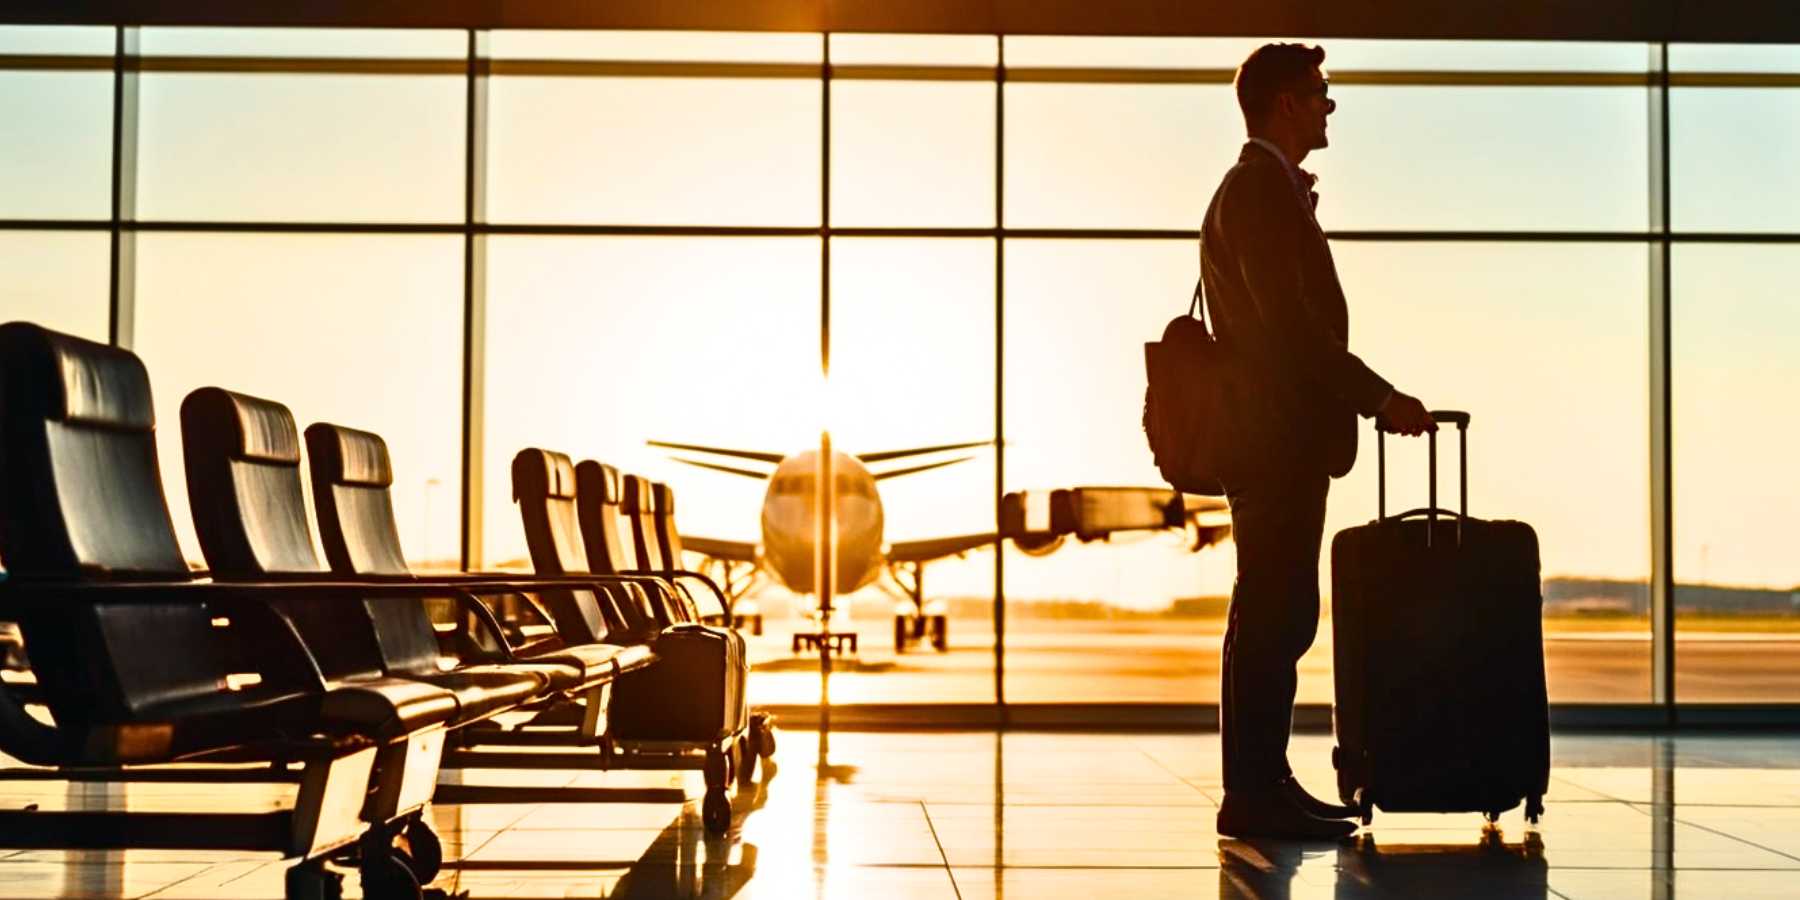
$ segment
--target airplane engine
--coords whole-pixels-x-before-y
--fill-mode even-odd
[[[1067,538],[1066,534],[1053,535],[1045,533],[1017,535],[1013,539],[1014,545],[1027,555],[1035,557],[1047,556],[1060,548]]]

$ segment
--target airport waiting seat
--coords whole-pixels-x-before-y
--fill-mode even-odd
[[[622,562],[629,567],[623,574],[643,578],[659,586],[662,595],[672,599],[668,604],[676,624],[697,623],[715,625],[741,655],[747,651],[745,640],[735,627],[737,623],[725,594],[705,575],[666,564],[665,551],[657,533],[656,493],[647,477],[621,474],[610,465],[588,460],[576,466],[578,520],[582,523],[583,546],[591,556],[602,556],[616,566]],[[717,603],[721,613],[710,623],[702,615],[689,585],[704,589]],[[598,526],[590,538],[586,525],[591,521]],[[665,487],[663,494],[671,499],[672,520],[672,492]]]
[[[595,745],[608,702],[608,694],[598,686],[654,663],[654,650],[634,636],[613,603],[616,586],[497,573],[432,574],[424,579],[466,586],[486,599],[492,590],[503,590],[495,617],[504,624],[511,605],[537,613],[542,603],[551,623],[548,636],[521,635],[514,646],[509,629],[495,647],[505,661],[538,661],[570,664],[583,673],[579,685],[556,684],[571,695],[570,702],[549,705],[517,728],[491,727],[457,732],[462,746],[519,744]],[[326,556],[336,577],[417,582],[401,549],[390,491],[393,475],[386,443],[378,434],[317,422],[304,431],[313,497]],[[493,758],[458,755],[453,760],[494,769]],[[554,762],[533,757],[531,764]]]
[[[317,422],[306,429],[305,436],[314,505],[330,570],[337,576],[419,582],[402,553],[390,492],[393,476],[387,444],[378,434]],[[562,689],[591,686],[600,680],[653,663],[654,655],[648,648],[620,638],[629,620],[615,609],[607,586],[525,579],[505,573],[431,574],[422,580],[464,586],[483,595],[492,588],[539,598],[550,606],[550,623],[579,619],[580,627],[555,628],[552,636],[523,645],[499,648],[508,660],[562,663],[583,669],[580,685],[557,684]]]
[[[563,560],[575,560],[576,564],[595,572],[628,579],[643,591],[658,627],[663,628],[700,620],[697,608],[687,590],[659,575],[646,573],[636,546],[632,522],[625,517],[625,479],[614,467],[586,459],[574,468],[574,504],[576,523],[566,530],[579,534],[580,556],[565,551],[543,554],[546,564],[559,564]],[[533,553],[534,566],[540,554]]]
[[[707,575],[680,569],[679,539],[673,528],[673,493],[665,487],[661,496],[669,497],[669,513],[660,513],[656,493],[647,479],[621,474],[615,467],[586,459],[576,466],[577,509],[584,549],[593,569],[639,579],[667,611],[664,625],[694,622],[738,627],[753,623],[755,632],[761,634],[760,614],[736,615],[731,601]],[[696,594],[713,599],[721,611],[713,616],[703,615]],[[673,546],[659,538],[659,520],[676,540]]]
[[[0,548],[10,572],[0,590],[0,609],[21,627],[48,724],[32,715],[12,688],[0,689],[0,749],[30,765],[81,769],[82,780],[128,782],[154,777],[128,765],[222,762],[275,764],[256,770],[187,767],[156,772],[154,780],[299,782],[293,808],[254,812],[149,813],[120,810],[0,810],[0,847],[81,849],[196,847],[275,850],[302,861],[287,872],[289,896],[329,896],[339,877],[323,868],[325,858],[360,858],[366,896],[417,897],[418,880],[392,842],[399,829],[423,843],[435,839],[417,815],[434,788],[445,724],[457,711],[451,693],[416,681],[380,678],[345,687],[329,685],[293,627],[268,600],[314,590],[287,585],[218,585],[195,581],[179,548],[160,481],[149,378],[139,358],[126,351],[17,322],[0,325]],[[38,773],[8,771],[0,777],[38,777]]]
[[[750,717],[743,692],[747,668],[742,637],[728,629],[711,628],[689,620],[670,625],[655,636],[659,665],[620,679],[615,688],[608,731],[602,746],[611,761],[623,768],[663,768],[678,761],[703,771],[707,788],[701,819],[710,832],[723,832],[730,824],[729,788],[732,781],[751,782],[758,756],[772,753],[775,743],[768,716]],[[578,576],[589,571],[589,559],[578,521],[579,491],[577,469],[564,454],[529,447],[515,455],[512,468],[514,500],[519,504],[534,567],[540,572]],[[658,587],[665,598],[675,593],[661,577],[624,575]],[[665,613],[677,617],[679,605],[666,608]]]
[[[675,498],[673,489],[663,482],[651,482],[650,487],[651,511],[655,537],[665,568],[678,579],[678,585],[695,574],[685,570],[683,565],[684,555],[680,534],[675,521]],[[720,624],[729,623],[733,628],[759,636],[764,633],[763,616],[753,602],[729,598],[708,580],[705,586],[715,593],[724,611]]]
[[[214,580],[323,579],[329,575],[316,555],[304,502],[299,435],[290,411],[280,403],[207,386],[188,394],[180,408],[189,497],[198,536]],[[553,692],[578,687],[585,674],[579,663],[533,662],[463,665],[446,672],[440,665],[440,646],[424,602],[432,591],[408,592],[405,585],[371,585],[369,598],[358,604],[289,603],[284,609],[321,662],[328,678],[349,682],[383,674],[423,681],[451,691],[458,701],[457,726],[480,721]],[[437,590],[437,596],[461,600],[464,592]]]

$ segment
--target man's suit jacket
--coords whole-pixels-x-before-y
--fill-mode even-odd
[[[1247,457],[1260,469],[1321,471],[1338,478],[1353,466],[1357,445],[1357,414],[1373,415],[1392,387],[1348,350],[1348,313],[1328,243],[1314,219],[1305,189],[1297,188],[1284,163],[1265,148],[1248,142],[1212,199],[1203,225],[1203,280],[1215,330],[1235,359],[1239,402],[1234,407],[1234,427],[1242,434]]]

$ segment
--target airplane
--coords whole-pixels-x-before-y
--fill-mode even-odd
[[[793,636],[793,652],[812,647],[822,654],[857,652],[857,634],[832,630],[832,595],[849,593],[874,583],[885,573],[905,597],[896,607],[894,623],[895,653],[927,641],[940,653],[948,650],[948,619],[942,604],[925,601],[923,579],[925,564],[1007,540],[1029,555],[1042,556],[1056,551],[1071,534],[1082,542],[1106,539],[1115,532],[1184,528],[1194,553],[1225,539],[1231,531],[1224,501],[1182,494],[1166,487],[1092,487],[1008,493],[1002,499],[999,531],[887,543],[879,482],[973,460],[970,454],[872,471],[886,464],[948,454],[992,444],[984,441],[854,454],[833,450],[829,434],[823,434],[820,447],[787,454],[650,440],[647,444],[663,449],[730,459],[731,463],[675,455],[676,462],[768,483],[761,509],[761,543],[682,535],[683,547],[704,556],[731,603],[755,589],[766,575],[796,594],[816,597],[815,630]],[[831,535],[836,554],[817,553],[823,535]],[[829,485],[829,502],[821,502],[819,486]],[[820,575],[822,565],[835,570],[835,578]]]

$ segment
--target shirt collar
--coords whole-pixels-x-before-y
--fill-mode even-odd
[[[1298,187],[1302,186],[1301,176],[1296,166],[1286,158],[1281,149],[1272,142],[1264,138],[1252,136],[1248,138],[1249,143],[1254,144],[1261,147],[1274,156],[1282,165],[1291,181]]]

